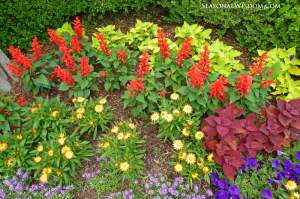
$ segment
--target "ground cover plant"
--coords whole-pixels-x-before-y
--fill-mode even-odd
[[[118,198],[275,198],[298,198],[298,148],[300,99],[276,100],[272,95],[271,84],[277,84],[279,76],[285,69],[277,58],[269,63],[269,51],[264,52],[249,66],[240,65],[234,58],[241,54],[219,41],[209,42],[211,30],[204,30],[202,26],[185,24],[175,31],[176,41],[172,41],[166,31],[152,24],[139,21],[135,28],[125,35],[120,30],[116,31],[112,25],[98,29],[91,44],[80,19],[76,16],[74,21],[57,30],[48,30],[51,43],[54,47],[45,59],[38,43],[34,40],[33,54],[27,53],[22,54],[18,48],[10,47],[14,60],[9,66],[16,75],[32,77],[37,78],[42,72],[51,88],[36,84],[36,80],[23,81],[24,89],[28,94],[39,95],[26,103],[24,96],[17,98],[19,103],[9,104],[8,97],[1,99],[4,113],[14,106],[20,116],[17,120],[21,126],[11,126],[12,131],[3,131],[0,135],[0,171],[4,176],[19,175],[5,178],[1,191],[2,195],[14,190],[9,197],[16,197],[21,194],[31,197],[71,197],[73,188],[83,188],[76,180],[80,178],[88,180],[83,189],[94,190],[99,197]],[[163,153],[161,148],[151,148],[168,169],[164,174],[150,175],[149,160],[158,161],[153,157],[148,156],[147,142],[151,140],[169,148],[168,153]],[[93,165],[94,172],[90,172],[90,165],[84,162],[97,159]],[[28,182],[21,177],[25,171],[28,175]],[[154,128],[150,134],[145,132],[145,128]],[[123,115],[123,107],[130,115]],[[38,56],[43,60],[35,60]],[[79,170],[83,164],[85,169]]]

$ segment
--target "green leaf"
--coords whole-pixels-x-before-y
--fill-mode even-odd
[[[16,120],[20,119],[20,115],[15,111],[11,112],[11,115],[9,115],[9,119],[12,120]]]
[[[300,70],[298,66],[293,65],[289,68],[288,72],[289,72],[294,75],[300,75]]]
[[[106,82],[104,85],[106,91],[108,91],[110,89],[111,85],[111,83],[110,82]]]
[[[117,69],[119,65],[119,62],[115,61],[113,64],[114,68]]]
[[[90,81],[86,80],[82,82],[81,85],[81,86],[82,91],[85,87],[86,88],[89,83],[89,82]]]
[[[90,88],[91,90],[95,90],[98,91],[99,90],[97,86],[98,85],[92,84]]]
[[[109,66],[110,68],[109,62],[104,61],[100,61],[100,62],[103,66],[108,68]]]
[[[165,60],[165,65],[167,65],[171,63],[172,61],[168,56]]]
[[[255,103],[255,97],[253,93],[254,92],[250,92],[245,95],[246,99],[254,103]]]
[[[122,66],[122,68],[120,69],[123,73],[127,73],[128,71],[127,72],[127,67],[126,66]]]
[[[209,81],[212,82],[216,81],[219,77],[221,75],[218,73],[213,73],[209,75],[208,78]]]
[[[141,93],[136,97],[136,100],[142,103],[146,102],[145,101],[144,95]]]
[[[188,88],[190,87],[185,86],[183,87],[181,87],[178,91],[180,94],[184,95],[188,95],[190,89]]]
[[[167,87],[173,84],[174,82],[171,77],[166,77],[165,80],[165,87]]]
[[[69,85],[63,82],[60,84],[59,90],[64,91],[68,90],[69,89]]]
[[[45,87],[50,88],[50,86],[49,81],[45,75],[41,75],[36,79],[35,80],[36,83],[41,84]]]
[[[157,100],[158,94],[154,93],[152,93],[148,96],[149,100],[150,100],[156,103],[157,103]]]
[[[273,80],[277,79],[277,78],[281,72],[281,66],[279,61],[277,62],[274,64],[273,64],[271,68],[274,70],[276,71],[270,74],[270,75]]]
[[[232,93],[231,91],[230,98],[230,104],[235,102],[236,101],[240,99],[240,96],[237,92],[233,91]]]

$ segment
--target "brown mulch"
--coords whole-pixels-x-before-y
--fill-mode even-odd
[[[108,103],[111,105],[114,112],[114,117],[113,121],[109,123],[108,127],[111,127],[115,121],[120,121],[122,117],[125,120],[132,118],[133,122],[137,125],[137,129],[142,132],[141,139],[146,141],[145,147],[146,151],[145,155],[143,159],[146,169],[144,172],[146,182],[148,173],[154,174],[157,173],[161,173],[169,178],[173,178],[177,176],[172,167],[166,162],[173,161],[170,157],[174,152],[171,144],[167,142],[165,143],[156,137],[158,133],[158,125],[149,125],[145,128],[145,122],[138,118],[132,116],[130,107],[123,109],[124,105],[120,98],[124,93],[125,88],[107,92],[102,84],[98,85],[99,91],[92,91],[90,96],[94,99],[100,96],[107,96]],[[165,9],[157,7],[146,11],[138,11],[134,10],[127,14],[122,13],[117,15],[107,14],[103,19],[99,20],[96,17],[90,21],[87,20],[87,15],[83,14],[79,15],[81,20],[93,27],[100,27],[113,24],[125,34],[130,28],[134,27],[136,21],[133,15],[137,14],[139,19],[143,21],[147,21],[147,14],[151,14],[151,18],[150,21],[157,24],[162,27],[165,33],[170,34],[170,38],[174,40],[175,32],[175,27],[183,25],[181,24],[169,24],[163,21],[161,16],[168,14]],[[232,46],[236,50],[240,50],[243,54],[237,58],[245,67],[251,65],[252,61],[251,53],[243,49],[239,46],[238,42],[233,34],[229,32],[221,39],[226,45]],[[91,157],[91,161],[82,161],[82,167],[78,171],[77,181],[84,181],[81,175],[83,171],[90,172],[96,172],[99,168],[99,163],[96,159],[100,157],[100,154],[97,154],[93,157]],[[28,102],[34,102],[35,100],[33,94],[26,94],[24,91],[24,86],[9,79],[12,86],[10,93],[14,98],[18,100],[20,96],[24,96]],[[98,198],[98,194],[94,189],[90,187],[88,183],[83,183],[83,190],[75,192],[75,199],[79,199],[86,198],[91,199]],[[49,94],[50,99],[59,95],[62,100],[63,101],[71,105],[71,101],[68,96],[68,91],[59,91],[57,87],[51,90]],[[104,132],[99,131],[96,140],[93,140],[91,135],[82,135],[81,139],[90,141],[94,150],[97,150],[98,137]],[[204,23],[198,23],[206,28],[213,29],[210,42],[212,42],[219,38],[216,32],[218,28],[212,25]],[[53,49],[57,49],[57,47],[53,42],[45,45],[43,53],[51,52]],[[200,187],[207,189],[213,187],[202,181],[200,182]],[[256,114],[256,121],[263,121],[260,114]],[[91,39],[93,29],[87,30],[87,34]],[[101,198],[106,198],[108,193],[101,195]],[[44,93],[39,93],[38,96],[46,97]],[[140,180],[140,184],[143,188],[144,182]],[[98,66],[95,64],[95,70],[99,70]],[[123,190],[127,188],[126,185],[119,190]],[[98,83],[102,78],[97,78]],[[166,174],[170,171],[174,171],[170,174]]]

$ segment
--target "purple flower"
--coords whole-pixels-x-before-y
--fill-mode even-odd
[[[185,197],[185,193],[184,192],[180,195],[183,197]]]
[[[218,186],[222,189],[227,189],[228,187],[228,181],[226,180],[219,180],[218,182]]]
[[[153,194],[153,190],[149,190],[148,194],[149,193],[151,196]]]
[[[128,198],[130,199],[133,199],[134,197],[134,195],[132,194],[131,195],[130,194]]]
[[[285,155],[287,154],[279,150],[277,150],[277,156],[280,156],[284,154]]]
[[[219,179],[213,179],[213,184],[214,186],[218,186],[218,183]]]
[[[299,161],[300,159],[300,152],[299,150],[295,156]],[[299,137],[300,137],[300,136],[297,138],[299,138],[300,139]]]
[[[206,190],[206,195],[208,196],[212,196],[213,194],[213,192],[209,189]]]
[[[236,195],[232,195],[232,199],[241,199],[240,195],[238,194]]]
[[[280,186],[282,186],[282,180],[274,180],[276,179],[272,180]]]
[[[104,182],[102,178],[99,182],[101,184],[105,183]]]
[[[294,59],[295,55],[291,55],[290,57],[290,61],[292,61]]]
[[[273,168],[278,169],[279,169],[279,166],[280,160],[276,158],[276,160],[275,158],[271,164]]]
[[[171,182],[167,182],[167,186],[171,186]]]
[[[138,184],[138,180],[135,180],[134,183],[137,184]]]
[[[99,168],[96,172],[98,174],[101,172]]]
[[[219,190],[215,193],[214,197],[215,195],[215,198],[220,199],[228,199],[229,197],[229,193],[227,191],[223,190]]]
[[[265,188],[264,191],[263,189],[261,193],[263,197],[267,199],[271,199],[272,197],[272,191],[269,189]]]
[[[246,170],[247,165],[243,165],[240,167],[239,168],[244,170],[245,168]]]
[[[255,159],[256,158],[250,158],[248,162],[249,166],[252,168],[257,168],[257,163]]]
[[[20,167],[17,171],[16,175],[19,176],[23,175],[23,171]]]
[[[230,187],[229,185],[228,192],[232,195],[237,195],[239,192],[239,190],[237,186],[235,185],[231,185]]]
[[[219,174],[217,172],[213,171],[212,170],[211,177],[214,179],[219,179]]]
[[[189,188],[189,184],[185,184],[186,191],[189,191],[190,187]]]
[[[166,195],[168,193],[168,189],[166,188],[160,188],[159,190],[159,194],[162,195]]]
[[[293,169],[296,174],[300,174],[300,164],[296,164]]]
[[[289,160],[286,158],[284,158],[284,166],[283,167],[285,171],[290,171],[292,169],[293,165],[290,160]]]
[[[150,184],[148,183],[146,183],[145,186],[145,188],[149,189],[150,188]]]
[[[266,179],[270,185],[273,181],[270,179],[266,178]]]

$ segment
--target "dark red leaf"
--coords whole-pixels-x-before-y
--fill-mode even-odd
[[[267,135],[271,134],[270,133],[268,129],[267,130],[267,125],[265,122],[264,125],[263,123],[259,129],[261,132]]]
[[[228,164],[223,164],[223,169],[224,173],[230,180],[234,180],[234,178],[236,174],[236,168],[232,166],[226,165]]]
[[[216,113],[220,114],[221,111],[225,109],[219,108],[217,108],[213,111]]]
[[[298,116],[296,115],[299,115],[299,110],[295,110],[295,109],[291,111],[290,114]]]
[[[265,134],[261,133],[259,135],[255,136],[255,138],[258,142],[263,143],[267,142],[268,138]]]
[[[204,127],[208,125],[208,123],[207,122],[203,122],[203,124],[201,125],[201,129],[202,131]]]
[[[208,147],[213,150],[216,150],[216,144],[219,143],[215,140],[211,140],[213,141],[209,141],[207,144]]]
[[[244,145],[248,148],[251,149],[255,149],[259,147],[260,147],[261,144],[258,142],[248,142]]]
[[[237,134],[246,132],[246,130],[244,128],[240,127],[241,128],[237,128],[230,130],[235,134]]]
[[[289,148],[290,146],[290,140],[288,139],[284,139],[283,143],[282,144],[283,146]]]
[[[202,130],[202,131],[210,136],[214,136],[218,134],[216,133],[218,133],[216,128],[212,126],[208,125],[206,125]]]
[[[248,125],[247,124],[246,129],[253,132],[258,130],[256,126],[252,124]]]
[[[300,129],[300,121],[294,121],[296,122],[292,122],[291,125],[293,127],[297,129]]]
[[[233,129],[234,128],[238,128],[242,127],[242,126],[239,120],[234,119],[230,121],[232,122],[229,126],[229,128]]]
[[[299,110],[300,108],[300,99],[299,98],[297,99],[293,99],[288,102],[292,107],[294,109]]]
[[[218,154],[214,153],[214,157],[218,165],[222,166],[225,162],[224,160],[224,156],[220,157],[216,155]]]
[[[292,115],[286,110],[284,110],[283,113],[283,115],[288,116],[286,117],[292,118]]]
[[[278,117],[279,120],[282,125],[287,126],[291,121],[292,123],[292,119],[282,114],[281,113]]]
[[[228,127],[224,127],[219,125],[217,125],[217,130],[219,134],[223,137],[229,132],[229,128]]]
[[[277,105],[282,111],[286,109],[286,104],[288,103],[284,100],[279,100],[281,99],[277,100]]]
[[[248,115],[246,119],[248,122],[248,124],[253,124],[255,120],[255,116],[253,112],[252,114]]]
[[[230,119],[228,120],[234,119],[234,116],[231,110],[229,109],[225,109],[221,111],[219,115],[221,116],[219,117],[226,119]]]
[[[263,109],[260,111],[262,116],[266,118],[267,117],[267,113],[265,109]]]
[[[265,143],[264,146],[265,150],[269,153],[272,153],[275,149],[274,148],[274,144],[269,141]]]
[[[270,107],[266,108],[267,115],[273,117],[277,118],[277,116],[281,113],[280,109],[277,108],[271,105]]]
[[[273,144],[277,146],[281,146],[283,141],[284,141],[284,137],[280,134],[276,135],[277,136],[273,135],[270,135],[270,140]]]
[[[298,133],[296,129],[295,128],[291,128],[290,127],[289,132],[294,135],[298,135]]]
[[[239,150],[244,152],[245,150],[246,152],[246,148],[244,144],[242,144],[238,147],[239,149]]]
[[[215,126],[217,125],[217,121],[216,123],[215,118],[218,118],[215,116],[211,116],[207,118],[206,117],[205,121],[212,126],[216,127]]]
[[[220,157],[225,155],[225,151],[221,149],[218,149],[217,147],[216,151],[218,155],[219,157],[220,155]]]
[[[250,156],[254,158],[255,156],[256,158],[256,150],[252,149],[248,149],[248,152]]]
[[[248,113],[243,109],[239,108],[235,108],[233,111],[234,117],[237,117],[246,113]]]

